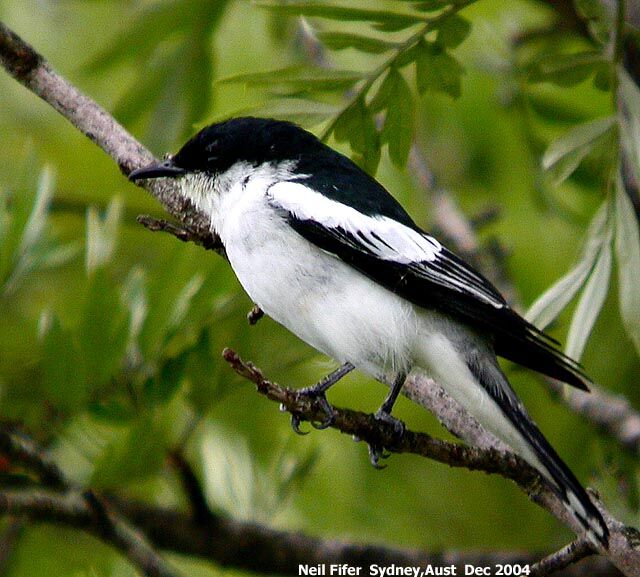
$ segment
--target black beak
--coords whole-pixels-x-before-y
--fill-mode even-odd
[[[144,167],[133,170],[127,177],[131,181],[163,177],[176,177],[187,173],[184,169],[174,165],[171,160],[166,160],[160,163],[154,163]]]

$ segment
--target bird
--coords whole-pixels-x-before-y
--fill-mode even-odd
[[[221,239],[229,262],[242,287],[260,310],[317,350],[338,362],[339,367],[316,384],[301,391],[322,400],[330,423],[332,409],[324,393],[354,368],[391,387],[375,417],[392,423],[400,435],[404,425],[390,414],[408,374],[417,369],[431,377],[481,424],[537,470],[593,544],[608,547],[608,526],[582,485],[539,430],[511,386],[496,357],[501,357],[585,391],[591,382],[578,363],[561,352],[556,341],[517,313],[488,279],[423,230],[380,183],[348,158],[293,122],[268,118],[236,117],[204,127],[175,154],[129,173],[130,181],[163,178],[173,179],[181,194],[210,220],[211,231]],[[373,449],[371,458],[376,465],[380,453]]]

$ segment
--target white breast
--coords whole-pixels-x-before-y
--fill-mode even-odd
[[[246,292],[267,314],[313,347],[340,362],[349,361],[375,378],[388,382],[398,370],[409,370],[411,362],[410,355],[412,339],[416,332],[414,310],[410,304],[372,281],[337,258],[317,248],[292,229],[284,216],[267,203],[266,192],[273,179],[258,173],[244,183],[235,177],[232,185],[221,194],[217,191],[200,202],[213,203],[205,209],[214,216],[213,227],[223,240],[231,266]]]

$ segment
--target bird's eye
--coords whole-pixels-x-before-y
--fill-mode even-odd
[[[215,139],[206,146],[206,150],[209,152],[216,150],[219,146],[220,142],[220,139]]]

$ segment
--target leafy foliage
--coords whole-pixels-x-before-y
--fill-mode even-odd
[[[354,160],[371,173],[375,173],[379,162],[381,145],[387,144],[391,161],[399,167],[405,166],[414,136],[414,96],[403,71],[412,64],[415,68],[415,84],[418,93],[442,92],[455,98],[461,94],[461,79],[464,69],[450,51],[460,45],[470,33],[470,23],[457,13],[475,0],[463,2],[429,2],[407,3],[413,11],[385,11],[313,2],[262,2],[258,5],[284,15],[310,17],[341,21],[368,22],[377,33],[404,33],[402,40],[389,40],[380,36],[321,30],[312,32],[327,50],[334,51],[352,49],[363,53],[384,56],[383,62],[368,72],[356,73],[346,70],[307,66],[269,71],[264,73],[236,75],[225,80],[254,86],[265,84],[276,88],[279,95],[289,99],[313,94],[347,91],[348,96],[339,109],[322,109],[318,102],[309,98],[305,124],[324,123],[322,134],[324,141],[333,135],[339,141],[347,141],[352,149]],[[260,112],[290,120],[298,120],[299,116],[280,101],[275,106],[263,108]],[[385,120],[377,122],[378,114]]]
[[[111,69],[133,62],[136,66],[145,70],[145,74],[137,76],[115,108],[114,114],[121,122],[128,123],[142,116],[148,117],[147,140],[160,149],[168,149],[188,137],[194,124],[202,119],[213,99],[212,80],[215,73],[215,58],[212,52],[211,34],[222,17],[228,2],[224,0],[171,0],[166,2],[142,4],[123,30],[114,40],[111,46],[93,59],[86,68],[92,74],[102,74]]]
[[[11,295],[33,270],[59,266],[67,262],[77,254],[79,246],[75,243],[58,244],[52,237],[48,220],[49,206],[55,185],[54,171],[49,167],[44,167],[35,182],[31,171],[24,170],[22,181],[15,184],[13,190],[9,187],[0,186],[0,300]],[[29,157],[24,166],[31,165],[35,160]]]
[[[582,291],[572,320],[566,347],[567,353],[575,358],[580,357],[609,291],[609,283],[613,265],[614,247],[617,261],[620,309],[627,332],[639,351],[638,315],[640,310],[637,292],[632,286],[632,278],[637,279],[640,274],[640,232],[637,219],[624,184],[623,154],[613,154],[614,167],[609,169],[608,184],[610,191],[603,205],[596,215],[588,232],[582,258],[575,267],[539,298],[531,307],[527,317],[533,322],[541,322],[543,327],[553,321],[577,294]],[[587,155],[602,147],[610,150],[620,137],[620,147],[626,154],[630,168],[636,175],[640,174],[638,160],[636,135],[640,134],[640,91],[622,68],[618,72],[620,79],[621,112],[618,116],[599,119],[578,125],[550,145],[543,158],[543,164],[556,183],[562,182],[574,172]]]

